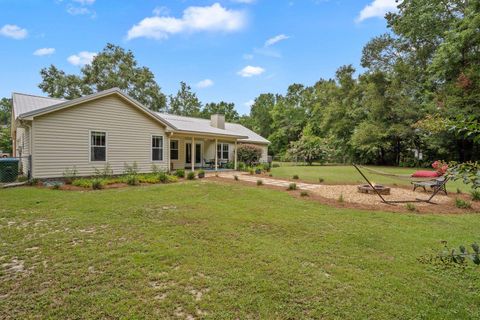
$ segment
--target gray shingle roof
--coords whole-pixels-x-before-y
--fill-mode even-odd
[[[37,110],[57,104],[61,103],[67,100],[38,96],[20,93],[13,93],[12,96],[15,119],[20,115],[29,112]]]

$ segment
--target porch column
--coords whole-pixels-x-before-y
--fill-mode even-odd
[[[195,169],[195,140],[193,136],[192,136],[191,153],[191,171],[194,171]]]
[[[237,140],[235,140],[234,158],[234,170],[237,170],[238,166],[237,165],[238,160],[237,162]]]
[[[171,162],[170,155],[171,157],[170,146],[170,139],[171,133],[170,133],[165,137],[167,138],[165,143],[167,144],[164,146],[164,150],[167,150],[166,154],[167,158],[167,172],[170,172],[171,170]]]
[[[215,171],[218,171],[218,140],[216,137],[215,142]]]

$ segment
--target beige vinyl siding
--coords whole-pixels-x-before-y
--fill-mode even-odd
[[[178,142],[178,160],[172,160],[171,158],[171,166],[173,170],[178,169],[183,169],[185,166],[185,139],[182,137],[173,137],[169,139],[172,140],[177,140]],[[169,151],[168,156],[170,156],[170,152]]]
[[[107,161],[115,175],[123,172],[125,163],[130,165],[136,162],[140,172],[150,172],[153,163],[161,169],[166,170],[168,165],[169,147],[164,126],[150,117],[128,102],[117,96],[108,96],[38,117],[34,118],[34,136],[33,143],[35,147],[33,166],[33,176],[37,178],[46,178],[61,177],[65,169],[75,166],[79,176],[89,176],[95,174],[95,168],[101,169],[105,166],[105,162],[90,162],[90,131],[99,131],[107,133],[106,149]],[[163,161],[152,161],[151,139],[153,135],[163,137]]]
[[[16,139],[17,137],[16,146],[17,150],[16,151],[16,156],[21,157],[20,164],[20,172],[26,175],[28,174],[29,166],[29,162],[28,157],[31,153],[31,136],[30,138],[31,133],[30,127],[26,126],[22,127],[16,127]]]

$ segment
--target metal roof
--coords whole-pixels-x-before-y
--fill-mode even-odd
[[[67,100],[38,96],[28,94],[18,93],[12,93],[13,109],[16,120],[19,115],[29,112],[41,109],[64,102]]]
[[[225,129],[221,129],[211,126],[210,119],[195,118],[155,112],[151,111],[129,96],[117,88],[112,88],[101,92],[71,100],[67,100],[51,98],[19,93],[13,93],[12,96],[15,119],[19,118],[27,118],[51,112],[72,106],[84,102],[112,94],[118,94],[140,108],[147,113],[169,127],[175,132],[195,133],[209,135],[217,135],[237,138],[239,141],[266,144],[269,144],[269,141],[247,128],[239,124],[225,122]]]

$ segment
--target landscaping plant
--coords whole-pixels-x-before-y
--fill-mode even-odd
[[[263,181],[259,179],[260,180],[257,180],[256,184],[258,185],[256,186],[260,186],[263,185]]]
[[[175,175],[179,178],[184,178],[185,176],[185,170],[183,169],[178,169],[175,171]]]
[[[187,179],[190,180],[194,180],[195,178],[195,172],[191,171],[187,174]]]
[[[471,203],[462,199],[458,198],[456,198],[455,201],[455,205],[457,208],[464,209],[470,209],[471,207]]]
[[[288,190],[296,190],[297,188],[297,187],[296,183],[290,183],[288,187]]]

